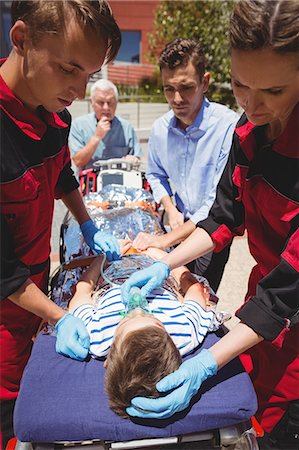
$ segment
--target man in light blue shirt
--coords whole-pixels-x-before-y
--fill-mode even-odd
[[[94,162],[100,159],[119,158],[125,157],[136,164],[142,155],[142,151],[135,131],[131,124],[126,120],[120,117],[115,116],[118,99],[118,92],[116,86],[109,80],[102,79],[94,83],[91,89],[91,102],[94,112],[74,119],[70,130],[69,143],[73,162],[79,171],[85,169],[92,168]]]
[[[159,61],[165,97],[172,109],[154,122],[150,135],[147,174],[156,202],[163,204],[172,231],[163,236],[154,236],[141,232],[134,241],[134,247],[141,249],[154,246],[164,249],[181,242],[195,229],[197,222],[206,218],[215,199],[217,186],[227,161],[232,141],[233,134],[238,115],[223,105],[210,102],[205,96],[209,86],[210,74],[205,71],[205,61],[203,51],[199,43],[190,39],[176,39],[163,50]],[[215,292],[218,288],[229,253],[229,249],[225,249],[221,254],[210,254],[197,260],[189,269],[206,277]],[[175,204],[171,201],[174,196]]]

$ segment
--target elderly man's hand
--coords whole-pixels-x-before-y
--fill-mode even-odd
[[[140,159],[134,155],[126,155],[122,158],[130,162],[135,166],[141,165],[140,164]]]
[[[163,250],[165,249],[163,241],[163,236],[153,235],[149,233],[141,232],[136,236],[136,237],[133,242],[133,247],[137,248],[139,250],[145,250],[149,248],[150,247],[155,247]],[[165,241],[165,237],[164,235],[164,239]]]
[[[107,117],[103,117],[98,121],[95,133],[95,135],[98,139],[102,140],[110,129],[111,129],[111,124]]]

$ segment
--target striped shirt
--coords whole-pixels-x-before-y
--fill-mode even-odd
[[[147,298],[149,305],[150,312],[161,321],[180,352],[182,356],[187,354],[196,348],[203,340],[210,328],[215,330],[215,324],[217,321],[214,310],[205,311],[196,301],[189,299],[182,303],[173,295],[164,289],[160,288],[154,290]],[[124,305],[121,300],[121,289],[117,287],[107,290],[99,300],[97,308],[90,304],[80,305],[72,314],[82,319],[90,335],[90,354],[94,357],[104,357],[108,354],[113,338],[116,329],[123,317],[121,313],[125,311]]]

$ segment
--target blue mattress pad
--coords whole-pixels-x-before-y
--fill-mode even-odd
[[[21,442],[49,442],[62,441],[105,440],[118,441],[158,437],[171,437],[225,427],[249,419],[255,412],[257,408],[256,396],[250,380],[238,359],[234,360],[219,371],[217,375],[204,382],[189,408],[167,420],[145,420],[137,419],[127,420],[119,417],[109,408],[104,386],[105,371],[102,361],[91,359],[85,362],[76,361],[57,354],[55,350],[55,337],[40,333],[35,342],[31,356],[23,375],[20,392],[16,404],[14,418],[15,434]],[[201,347],[196,353],[202,348],[210,348],[221,336],[222,331],[208,334]]]

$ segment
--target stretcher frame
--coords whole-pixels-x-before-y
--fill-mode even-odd
[[[148,449],[157,450],[167,449],[174,450],[199,450],[203,449],[208,450],[218,449],[237,450],[258,450],[258,446],[256,438],[256,433],[252,425],[250,419],[227,427],[183,435],[168,437],[164,437],[140,439],[125,441],[108,441],[96,440],[74,441],[58,441],[51,443],[23,443],[18,440],[16,450],[55,450],[69,448],[76,450],[126,450],[133,449],[144,450]],[[98,161],[97,167],[102,169],[98,173],[94,172],[97,176],[97,183],[102,179],[103,175],[113,170],[112,174],[123,172],[131,172],[133,168],[133,164],[127,161],[124,165],[125,160],[119,159],[111,159],[113,160]],[[139,182],[143,180],[141,175],[135,179]],[[61,263],[65,263],[64,259],[61,252]],[[127,183],[131,187],[137,187],[132,183]],[[63,232],[62,228],[60,239],[62,241]],[[96,185],[96,191],[99,184]],[[133,173],[133,180],[135,175]],[[141,188],[144,186],[137,186]]]

